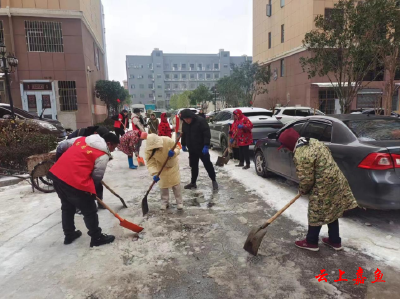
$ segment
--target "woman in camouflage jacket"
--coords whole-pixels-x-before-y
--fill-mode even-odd
[[[299,192],[304,195],[309,194],[308,219],[309,225],[307,239],[295,243],[297,247],[314,251],[319,251],[318,244],[320,230],[322,225],[327,224],[329,231],[329,238],[322,238],[323,243],[337,250],[342,250],[341,239],[339,236],[339,225],[338,218],[342,217],[344,211],[358,207],[347,180],[334,160],[328,147],[324,144],[315,139],[299,138],[299,134],[293,129],[285,130],[279,137],[279,140],[283,146],[294,152],[294,162],[299,180]]]

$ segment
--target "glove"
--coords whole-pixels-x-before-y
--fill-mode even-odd
[[[235,138],[231,138],[230,141],[231,144],[233,144],[235,140],[233,139]]]
[[[202,151],[203,156],[204,155],[208,155],[209,153],[209,146],[205,145]]]
[[[238,125],[239,130],[240,129],[244,128],[244,125],[240,124],[241,125]]]
[[[160,179],[157,175],[156,175],[152,177],[154,178],[153,179],[156,184]]]
[[[186,146],[182,146],[182,150],[185,152],[188,152],[188,150]]]
[[[175,154],[176,153],[172,150],[171,149],[168,153],[168,157],[172,158]]]

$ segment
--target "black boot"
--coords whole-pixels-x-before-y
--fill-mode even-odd
[[[250,167],[249,163],[248,165],[244,166],[242,169],[246,170],[250,168]]]
[[[115,240],[115,236],[112,235],[102,234],[101,233],[100,237],[96,238],[92,238],[90,243],[90,247],[99,246],[111,243]]]
[[[197,185],[195,183],[191,183],[185,186],[184,185],[184,189],[197,189]]]
[[[238,167],[244,167],[244,164],[239,163],[240,164],[234,166]]]
[[[70,235],[66,235],[64,240],[64,244],[66,245],[71,244],[71,243],[82,235],[82,232],[78,230],[76,230],[73,234]]]
[[[218,183],[215,181],[212,182],[213,188],[213,190],[216,191],[219,189]]]

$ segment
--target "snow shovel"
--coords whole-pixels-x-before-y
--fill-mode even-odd
[[[110,192],[118,198],[119,198],[124,207],[124,208],[128,208],[124,200],[117,194],[103,181],[102,180],[102,185],[107,188]]]
[[[228,151],[229,151],[229,147],[228,149],[227,147],[222,156],[218,156],[218,158],[215,165],[221,167],[222,167],[229,162],[230,159]]]
[[[104,207],[112,213],[120,222],[120,226],[124,227],[134,232],[139,233],[143,230],[143,228],[137,225],[126,220],[121,217],[116,213],[107,205],[100,199],[96,196],[97,201]]]
[[[253,228],[250,232],[244,245],[244,249],[251,254],[255,256],[256,256],[260,245],[263,239],[263,238],[267,232],[267,227],[291,205],[302,195],[300,194],[299,194],[294,198],[280,210],[272,217],[263,224],[262,226]]]
[[[152,189],[156,182],[153,179],[153,181],[145,196],[142,200],[142,208],[143,216],[145,216],[149,211],[148,203],[147,199],[148,195]],[[170,158],[169,156],[164,163],[161,169],[157,175],[159,177],[167,163]],[[181,135],[176,141],[172,149],[170,150],[174,151],[178,144],[181,137]]]
[[[139,167],[140,166],[145,166],[145,162],[143,158],[143,157],[138,156],[137,159]]]

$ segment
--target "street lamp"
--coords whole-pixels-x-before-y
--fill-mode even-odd
[[[18,65],[18,60],[13,54],[9,53],[7,55],[7,49],[3,42],[0,45],[0,55],[1,63],[0,70],[4,73],[7,91],[9,99],[11,111],[11,115],[13,119],[15,118],[14,111],[14,107],[12,98],[10,85],[9,74],[15,72]]]
[[[216,105],[218,92],[217,85],[214,85],[211,89],[211,90],[214,94],[214,112],[216,112]]]

